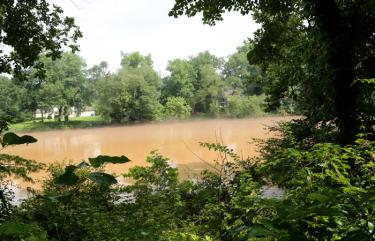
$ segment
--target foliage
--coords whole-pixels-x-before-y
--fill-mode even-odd
[[[169,97],[183,97],[191,108],[191,113],[216,117],[229,114],[226,110],[228,99],[237,93],[249,94],[255,91],[259,77],[259,69],[255,66],[250,66],[244,62],[245,50],[251,47],[247,44],[238,48],[237,52],[230,56],[227,61],[211,54],[207,51],[198,54],[187,59],[177,59],[170,61],[167,69],[171,73],[162,80],[152,66],[152,60],[150,55],[144,56],[137,52],[127,54],[122,53],[122,68],[116,73],[110,73],[106,61],[87,69],[84,61],[79,56],[69,52],[62,53],[60,60],[53,60],[46,56],[42,56],[38,61],[44,65],[45,74],[41,77],[36,75],[37,68],[31,68],[23,71],[23,76],[28,78],[26,82],[19,78],[10,78],[2,77],[0,83],[4,86],[3,106],[0,105],[0,111],[6,116],[18,122],[28,118],[34,121],[17,124],[12,126],[13,130],[42,130],[66,128],[98,126],[110,123],[117,123],[141,122],[176,118],[171,111],[171,116],[166,116],[165,106]],[[94,105],[96,113],[103,117],[102,121],[89,123],[79,121],[74,117],[70,116],[74,107],[74,113],[79,116],[84,107]],[[51,123],[52,116],[59,122],[63,117],[66,123]],[[37,122],[36,113],[41,114],[41,123]],[[189,117],[185,113],[183,118]],[[11,95],[5,94],[9,92],[13,93]]]
[[[319,143],[309,147],[300,142],[293,140],[293,136],[288,135],[289,129],[282,129],[285,134],[283,139],[269,139],[263,154],[267,161],[256,167],[259,177],[269,181],[269,184],[284,188],[286,194],[282,199],[252,200],[246,205],[253,205],[253,210],[263,210],[260,214],[252,217],[260,222],[267,231],[260,236],[272,237],[276,240],[292,240],[296,239],[303,240],[371,240],[373,236],[374,209],[373,205],[374,185],[373,175],[374,169],[374,143],[360,137],[354,145],[342,147],[336,144],[328,143]],[[289,143],[287,148],[280,141]]]
[[[168,118],[185,119],[191,116],[191,107],[188,105],[183,97],[168,97],[164,109],[165,117]]]
[[[86,162],[81,162],[78,166],[72,165],[66,166],[64,173],[54,179],[54,184],[59,185],[66,185],[70,186],[75,185],[86,180],[90,180],[95,183],[101,185],[111,185],[117,183],[116,179],[111,175],[95,170],[93,172],[89,172],[86,176],[80,179],[75,172],[81,169],[85,170],[90,169],[90,167],[94,168],[98,168],[102,166],[107,163],[111,163],[115,164],[122,163],[126,163],[130,161],[127,157],[123,156],[119,157],[108,156],[104,155],[100,155],[94,158],[89,158],[90,164]]]
[[[63,115],[66,122],[70,113],[70,108],[73,107],[79,112],[84,107],[85,103],[83,98],[85,90],[84,85],[85,77],[83,73],[83,68],[85,67],[85,63],[82,58],[77,55],[67,52],[63,53],[61,58],[55,61],[51,61],[50,59],[45,59],[44,63],[46,67],[46,76],[45,83],[50,84],[50,88],[52,92],[49,96],[52,95],[54,100],[51,106],[57,106],[59,110],[59,119]]]
[[[169,15],[176,17],[181,15],[194,16],[199,13],[203,13],[203,21],[212,25],[223,18],[223,13],[227,11],[238,11],[243,15],[251,13],[253,17],[261,26],[252,41],[253,47],[248,56],[251,63],[260,64],[266,73],[265,91],[268,96],[269,107],[274,109],[284,102],[297,102],[299,110],[313,126],[321,121],[335,125],[338,130],[337,141],[343,144],[352,144],[363,123],[369,133],[373,131],[375,106],[373,97],[369,99],[368,95],[375,95],[374,86],[367,88],[356,79],[372,79],[375,74],[373,66],[375,61],[374,54],[375,39],[373,35],[375,28],[373,23],[375,19],[375,5],[367,1],[354,2],[347,0],[342,1],[302,0],[275,1],[271,0],[259,1],[245,1],[223,0],[216,1],[202,0],[193,1],[177,0]]]
[[[31,160],[28,160],[21,157],[12,155],[4,154],[0,154],[0,181],[4,180],[4,177],[13,175],[16,177],[20,177],[27,181],[31,181],[33,180],[29,177],[29,173],[38,171],[44,167],[44,165]],[[3,149],[6,147],[14,145],[18,145],[34,143],[37,141],[34,137],[27,135],[21,136],[21,137],[16,134],[11,132],[8,132],[1,136],[0,137],[0,142]]]
[[[25,224],[17,221],[9,221],[2,223],[0,226],[0,232],[2,239],[9,240],[9,241],[13,240],[38,241],[47,241],[46,233],[39,227],[34,223],[29,223]]]
[[[253,116],[258,116],[263,114],[262,107],[264,100],[264,96],[250,96],[250,97],[234,95],[235,96],[230,96],[228,99],[228,104],[227,111],[231,117],[244,118],[242,117]]]
[[[180,221],[179,219],[184,212],[184,208],[183,203],[180,199],[178,184],[178,173],[177,169],[170,166],[167,158],[163,157],[155,151],[145,160],[151,165],[148,167],[134,167],[124,176],[131,179],[134,184],[124,187],[123,191],[132,197],[123,204],[124,214],[129,220],[123,226],[128,240],[137,240],[141,239],[150,240],[156,240],[161,236],[162,232],[177,226]]]
[[[164,237],[160,240],[167,241],[212,241],[212,239],[208,236],[201,237],[193,233],[179,232],[167,232],[162,235],[165,236],[165,239]]]
[[[67,46],[74,51],[78,50],[77,40],[83,35],[75,24],[74,19],[70,17],[63,17],[63,9],[55,5],[51,5],[48,1],[44,0],[28,1],[21,1],[7,0],[0,3],[0,44],[12,51],[1,51],[0,60],[0,73],[13,73],[19,76],[22,69],[33,66],[38,59],[39,55],[43,53],[55,59],[60,56],[62,47]],[[40,74],[44,65],[38,64],[36,66]]]
[[[21,120],[25,118],[25,115],[22,114],[21,109],[22,109],[21,102],[22,96],[24,95],[24,91],[16,86],[14,84],[10,79],[4,76],[0,76],[0,115],[4,118],[6,117],[11,118],[17,121]]]
[[[47,119],[41,122],[41,120],[27,121],[11,124],[10,127],[11,130],[17,132],[41,131],[61,129],[88,128],[104,126],[109,124],[105,119],[100,116],[94,116],[92,117],[73,117],[69,118],[69,122],[59,122],[52,119]]]
[[[239,95],[243,94],[247,96],[254,95],[260,95],[262,92],[262,83],[264,80],[261,69],[255,65],[250,65],[247,58],[247,53],[253,49],[253,44],[246,40],[242,46],[238,47],[236,52],[229,56],[227,61],[225,62],[223,70],[223,74],[228,85],[229,85],[233,95]]]
[[[85,240],[102,240],[112,236],[113,232],[112,225],[116,225],[122,218],[119,212],[116,215],[115,203],[118,198],[116,195],[116,188],[112,186],[118,182],[112,175],[105,173],[102,169],[104,164],[109,163],[125,163],[130,161],[126,156],[119,157],[101,156],[94,158],[90,158],[89,163],[83,162],[78,165],[69,165],[64,168],[58,164],[53,165],[49,168],[52,174],[52,178],[46,181],[44,187],[44,192],[31,198],[24,203],[18,214],[25,222],[33,220],[48,233],[48,237],[52,239],[65,240],[82,240],[83,236]],[[105,226],[108,227],[103,230],[98,228]],[[95,220],[94,224],[91,220]]]
[[[30,173],[40,171],[45,165],[18,156],[5,154],[0,154],[0,236],[5,237],[9,240],[17,240],[21,238],[25,238],[28,240],[35,240],[38,238],[43,241],[45,236],[42,230],[32,223],[25,224],[15,221],[11,221],[14,208],[12,203],[13,193],[10,187],[11,182],[7,181],[7,178],[21,178],[26,181],[33,182],[33,180],[30,176]],[[7,126],[8,122],[4,120],[4,124],[0,130],[0,142],[3,149],[10,146],[33,143],[37,141],[35,138],[27,135],[21,136],[21,137],[14,133],[10,132],[3,134],[3,132],[7,130]]]
[[[196,74],[193,66],[191,62],[187,60],[177,59],[168,62],[167,70],[170,72],[170,76],[167,76],[163,81],[162,95],[165,100],[169,97],[182,97],[188,102],[190,106],[194,106],[195,102],[194,100],[195,92],[195,87],[194,87],[196,79]]]
[[[161,81],[158,75],[152,68],[152,62],[150,57],[143,57],[140,59],[139,53],[135,53],[123,55],[123,67],[118,74],[108,77],[100,81],[98,85],[98,94],[96,103],[96,107],[99,113],[113,122],[122,123],[120,122],[155,120],[160,118],[161,114],[161,106],[159,102]]]
[[[210,105],[216,102],[220,105],[224,98],[224,82],[220,75],[216,73],[215,69],[210,65],[205,65],[200,68],[199,71],[200,78],[198,80],[198,86],[196,94],[196,102],[195,111],[200,111],[206,113],[210,113]],[[212,108],[211,111],[212,114]]]

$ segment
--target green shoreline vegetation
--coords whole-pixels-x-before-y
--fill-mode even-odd
[[[167,119],[156,121],[130,122],[132,123],[112,123],[100,116],[84,117],[71,117],[68,122],[58,122],[54,120],[50,119],[45,119],[43,122],[39,119],[11,124],[9,126],[9,131],[21,133],[26,132],[35,132],[44,131],[61,130],[93,128],[101,127],[122,126],[130,126],[140,124],[172,123],[175,122],[186,122],[204,120],[227,119],[235,119],[238,117],[232,117],[227,115],[214,117],[205,115],[199,115],[197,116],[192,116],[188,118],[184,119]],[[268,117],[277,116],[287,116],[286,114],[276,113],[261,113],[261,114],[245,116],[241,119],[256,118]]]
[[[99,116],[93,117],[73,117],[67,122],[58,122],[54,120],[47,119],[42,122],[40,119],[33,120],[16,123],[9,126],[9,131],[18,132],[26,132],[43,131],[54,130],[67,129],[84,128],[88,128],[104,126],[109,125],[103,118]]]

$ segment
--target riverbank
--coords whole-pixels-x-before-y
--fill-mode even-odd
[[[205,116],[201,115],[199,116],[194,116],[190,118],[182,120],[172,120],[174,119],[157,121],[137,122],[118,124],[120,123],[111,123],[106,120],[100,116],[86,117],[71,117],[68,122],[61,121],[59,122],[52,119],[45,119],[43,123],[41,120],[30,121],[26,121],[10,125],[10,131],[15,132],[29,132],[48,131],[57,130],[80,129],[93,128],[97,127],[118,126],[130,126],[139,124],[162,123],[187,122],[197,120],[202,120],[219,119],[209,116]],[[277,117],[282,115],[279,114],[262,114],[264,115],[250,116],[246,118]],[[235,119],[237,118],[223,117],[221,118],[226,119]],[[246,119],[245,117],[240,119]]]
[[[68,122],[61,121],[59,122],[52,119],[45,119],[43,123],[41,120],[30,121],[26,121],[10,125],[10,131],[17,132],[30,132],[41,131],[58,130],[65,129],[88,128],[97,127],[109,125],[111,124],[106,121],[100,116],[94,116],[92,117],[71,117]]]

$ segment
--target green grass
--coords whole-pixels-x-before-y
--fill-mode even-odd
[[[108,124],[108,122],[104,120],[101,116],[95,116],[91,117],[71,117],[67,123],[63,121],[59,122],[52,119],[45,119],[43,123],[41,120],[29,121],[22,122],[14,124],[10,126],[10,130],[16,132],[42,131],[49,130],[63,129],[82,128],[86,128],[103,126]]]

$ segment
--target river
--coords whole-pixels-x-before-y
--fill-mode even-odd
[[[77,163],[90,157],[94,157],[98,155],[125,155],[132,161],[126,164],[108,165],[106,168],[108,172],[118,174],[124,173],[130,168],[137,165],[146,165],[145,160],[150,151],[157,149],[161,154],[169,158],[171,164],[179,168],[181,176],[185,178],[194,176],[208,166],[204,162],[212,163],[217,157],[217,153],[210,151],[206,148],[200,146],[198,142],[220,142],[230,147],[239,155],[243,157],[256,154],[256,145],[252,143],[252,138],[264,138],[271,135],[266,127],[274,125],[278,121],[287,120],[291,117],[266,117],[262,118],[195,120],[191,121],[133,125],[125,126],[51,131],[27,133],[38,139],[37,143],[6,148],[3,152],[20,156],[47,164],[64,160],[71,161]],[[46,178],[46,173],[42,172],[33,176],[38,179]]]

